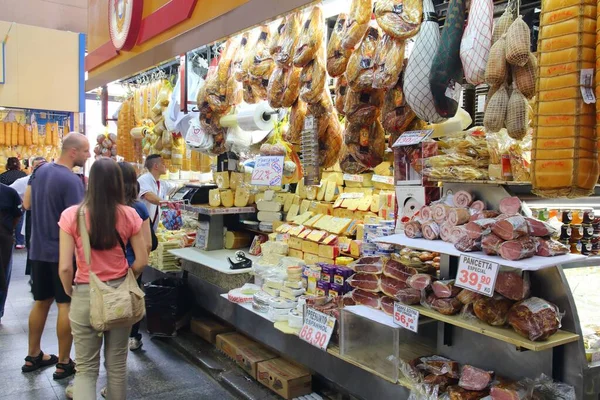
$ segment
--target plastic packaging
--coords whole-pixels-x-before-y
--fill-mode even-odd
[[[340,13],[338,17],[330,38],[328,43],[327,54],[327,72],[332,77],[338,77],[343,75],[346,69],[349,58],[353,51],[342,47],[342,40],[346,27],[348,16],[346,13]]]
[[[365,34],[369,26],[369,23],[371,19],[372,9],[372,0],[352,0],[349,16],[342,40],[342,48],[350,50],[355,49]]]
[[[423,13],[423,8],[422,1],[416,0],[376,0],[374,11],[379,26],[389,35],[397,39],[407,39],[417,34],[421,21],[421,17]]]
[[[324,37],[324,29],[325,25],[322,11],[320,7],[316,6],[307,15],[306,20],[305,20],[297,43],[293,61],[294,66],[299,67],[305,67],[311,60],[315,59],[322,48]]]
[[[368,92],[363,92],[351,88],[347,91],[345,103],[344,112],[348,121],[352,123],[359,123],[363,125],[372,124],[378,118],[385,94],[383,90],[375,90]]]
[[[292,67],[286,71],[285,82],[285,86],[283,95],[281,103],[282,107],[287,108],[291,107],[295,103],[299,96],[300,92],[300,81],[301,69]]]
[[[300,34],[302,21],[302,17],[300,12],[296,12],[287,16],[285,20],[285,24],[278,43],[274,56],[276,63],[284,67],[291,67],[293,62],[294,53],[295,53]]]
[[[270,55],[268,46],[270,38],[270,31],[268,25],[264,25],[259,28],[258,38],[255,43],[250,47],[246,60],[251,60],[247,63],[249,64],[248,69],[249,74],[257,78],[268,80],[275,66],[272,56]]]
[[[405,41],[397,39],[385,34],[378,44],[376,52],[374,73],[372,87],[378,89],[390,89],[396,85],[403,67],[403,63],[405,52]]]
[[[289,127],[287,133],[287,140],[291,143],[296,144],[300,144],[301,140],[301,136],[304,125],[304,121],[306,117],[307,112],[307,108],[306,103],[300,99],[296,99],[298,100],[292,105],[289,118]]]
[[[344,140],[348,149],[348,153],[352,155],[354,159],[368,169],[371,169],[382,163],[386,145],[385,138],[385,132],[380,122],[376,120],[373,124],[366,126],[355,124],[350,124],[347,126]]]
[[[375,65],[375,59],[378,43],[381,37],[381,34],[376,24],[371,23],[360,45],[350,57],[347,67],[346,76],[349,86],[356,90],[363,91],[371,89],[373,84]]]
[[[501,326],[506,324],[508,313],[514,302],[499,295],[494,295],[494,297],[481,297],[473,303],[473,309],[477,318],[493,326]]]
[[[325,66],[322,57],[317,57],[306,65],[302,70],[300,77],[301,85],[300,94],[300,98],[308,104],[317,102],[325,89],[327,77]]]
[[[532,341],[541,341],[546,339],[555,333],[560,328],[562,316],[559,311],[558,307],[547,301],[537,297],[532,297],[516,304],[512,307],[508,315],[508,322],[516,332]]]
[[[347,92],[349,88],[347,82],[345,75],[341,75],[336,79],[335,90],[335,105],[336,109],[340,115],[345,115],[344,110]]]

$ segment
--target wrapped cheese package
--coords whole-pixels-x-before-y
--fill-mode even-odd
[[[309,62],[315,58],[322,47],[324,39],[324,31],[325,25],[321,7],[315,6],[307,16],[301,31],[300,36],[296,45],[296,49],[293,58],[294,67],[305,67]]]
[[[398,40],[388,35],[384,35],[378,44],[375,60],[375,68],[372,87],[378,89],[390,89],[397,83],[398,79],[404,65],[403,63],[405,51],[405,42],[402,40]]]
[[[484,82],[485,78],[485,71],[490,50],[492,43],[492,37],[494,6],[492,0],[473,0],[470,6],[467,26],[463,34],[460,49],[460,56],[462,63],[466,81],[474,85],[478,85]]]
[[[335,77],[343,75],[346,70],[349,58],[352,53],[352,49],[346,49],[342,47],[342,38],[345,30],[348,17],[346,13],[340,13],[337,20],[328,43],[327,56],[327,71],[330,76]]]
[[[349,16],[342,40],[342,48],[350,50],[355,49],[365,34],[369,26],[369,23],[371,19],[372,9],[372,0],[352,0]]]
[[[376,0],[374,10],[377,22],[382,29],[389,35],[397,39],[405,39],[410,38],[417,34],[421,21],[421,17],[423,13],[423,5],[421,0]]]
[[[431,0],[423,0],[424,20],[415,41],[404,75],[404,83],[403,90],[406,101],[410,107],[421,120],[431,123],[437,123],[441,122],[445,119],[437,113],[433,100],[433,95],[429,84],[429,80],[433,59],[438,48],[440,39],[440,32],[435,9]]]
[[[560,57],[547,53],[543,61],[554,65],[539,65],[538,69],[537,100],[534,111],[534,129],[532,143],[532,159],[531,170],[532,192],[543,197],[578,197],[591,195],[599,176],[595,126],[596,106],[588,100],[592,90],[595,61],[594,53],[585,49],[593,47],[585,36],[596,31],[596,19],[586,15],[585,6],[590,5],[584,0],[575,0],[566,4],[560,1],[551,0],[543,3],[540,19],[547,22],[540,27],[539,44],[538,48],[554,49],[555,52],[566,49],[565,45],[557,44],[557,40],[574,45],[573,50],[569,51],[571,59],[565,59],[560,63]],[[556,16],[572,13],[572,6],[579,6],[579,11],[571,18],[565,20],[561,18],[548,18],[546,14],[551,13]]]
[[[284,67],[291,67],[293,62],[294,55],[300,34],[302,19],[301,12],[296,12],[287,16],[285,20],[285,24],[282,32],[274,55],[274,59],[277,64]]]
[[[371,23],[360,45],[350,57],[346,71],[346,76],[349,86],[357,90],[370,90],[373,83],[375,64],[375,57],[378,43],[380,39],[380,31],[376,24]]]

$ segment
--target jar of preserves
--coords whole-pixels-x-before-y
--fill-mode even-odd
[[[584,224],[582,225],[583,229],[583,239],[590,239],[593,237],[594,233],[594,229],[592,225],[593,224]]]
[[[542,208],[537,210],[537,218],[542,221],[547,221],[549,218],[549,210],[546,208]]]
[[[581,243],[581,254],[584,255],[588,255],[588,256],[592,254],[592,244],[590,240],[582,240]]]
[[[571,237],[572,233],[571,226],[567,224],[563,224],[561,227],[561,231],[560,238],[562,240],[569,240]]]
[[[586,224],[592,224],[595,218],[594,211],[595,210],[591,208],[587,208],[583,210],[583,223]]]
[[[581,254],[581,242],[579,241],[575,242],[570,243],[570,253],[575,254]]]
[[[558,209],[557,209],[554,208],[549,210],[549,219],[556,217],[559,221],[560,219],[561,221],[562,215],[560,214]]]
[[[583,223],[583,214],[582,210],[574,209],[571,212],[572,218],[572,222],[570,223],[578,225]]]
[[[591,239],[592,247],[592,251],[595,255],[596,254],[600,253],[600,236],[596,235],[594,235]]]
[[[571,239],[574,240],[581,240],[583,237],[583,228],[581,224],[575,224],[571,225]]]
[[[569,224],[573,221],[572,212],[570,209],[564,209],[560,211],[562,216],[561,220],[563,223],[564,224]]]

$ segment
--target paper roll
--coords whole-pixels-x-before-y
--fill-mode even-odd
[[[250,105],[246,104],[241,106],[235,116],[229,115],[221,118],[220,122],[223,127],[232,127],[234,122],[233,116],[235,119],[235,124],[245,131],[269,131],[274,128],[276,117],[272,114],[274,111],[265,100],[257,104]]]

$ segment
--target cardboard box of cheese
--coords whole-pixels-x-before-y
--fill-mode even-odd
[[[301,396],[309,394],[312,392],[311,372],[302,367],[292,363],[282,358],[281,357],[258,363],[257,374],[257,378],[259,382],[284,398],[289,400]]]
[[[215,345],[216,336],[220,334],[233,331],[234,329],[231,327],[214,319],[206,317],[200,317],[194,318],[191,322],[191,331],[198,336],[210,343]]]
[[[236,332],[232,332],[218,335],[216,341],[216,347],[232,359],[253,378],[257,380],[257,366],[260,362],[278,357],[278,355],[260,344]]]

